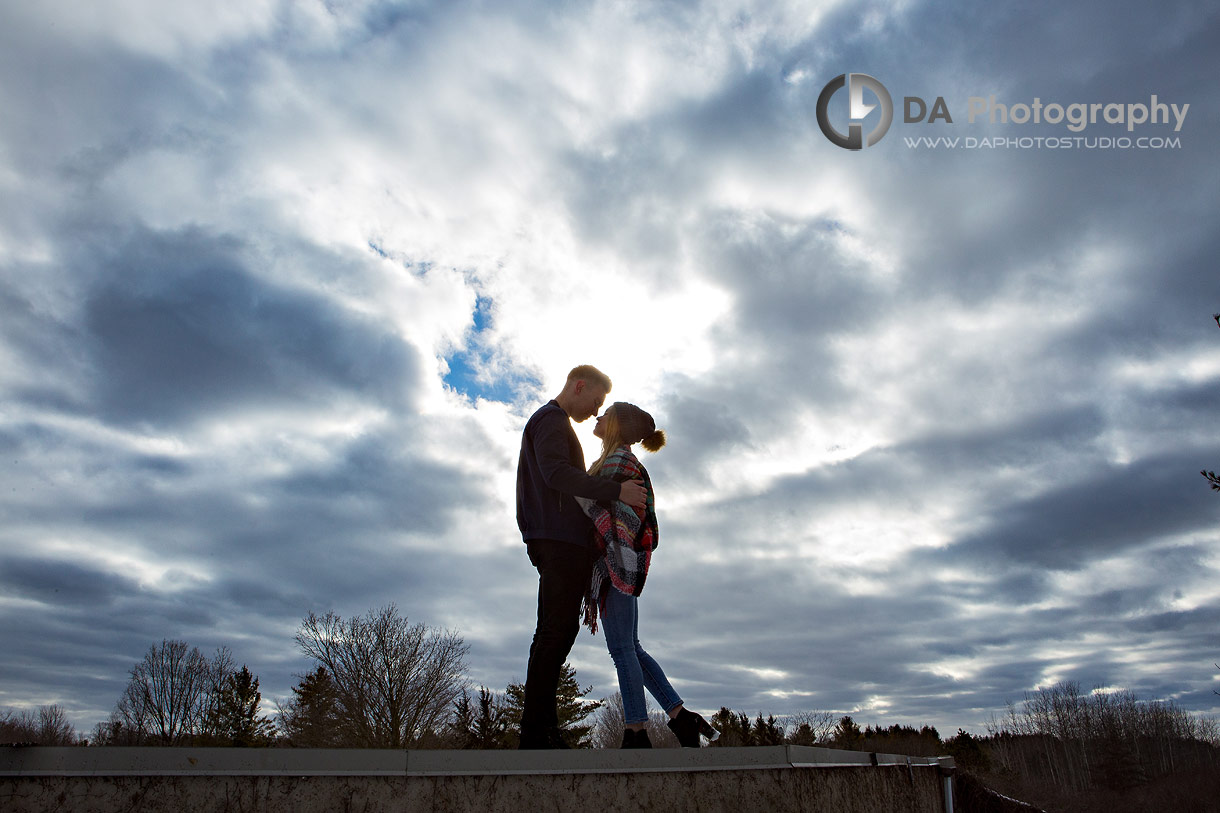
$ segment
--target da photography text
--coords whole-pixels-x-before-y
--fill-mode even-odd
[[[902,125],[993,125],[1014,126],[1043,125],[1066,130],[1063,137],[1031,136],[1009,130],[1008,135],[964,136],[959,132],[949,136],[929,137],[906,130],[903,138],[909,148],[1016,146],[1023,149],[1048,147],[1056,149],[1179,148],[1179,138],[1162,136],[1170,126],[1174,135],[1182,130],[1191,104],[1166,101],[1155,94],[1135,102],[1046,102],[1038,95],[1027,101],[1010,102],[993,95],[967,97],[965,105],[952,108],[943,96],[928,98],[910,94],[902,97]],[[819,127],[830,142],[844,149],[857,150],[877,144],[889,131],[894,115],[893,97],[879,80],[864,73],[840,74],[825,85],[819,97],[816,110]],[[1133,137],[1086,136],[1089,127],[1122,125]],[[837,125],[845,106],[847,126],[845,134]],[[1155,135],[1149,135],[1149,128],[1159,128]],[[878,108],[881,115],[869,117]]]

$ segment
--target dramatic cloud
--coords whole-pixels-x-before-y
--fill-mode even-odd
[[[657,485],[662,540],[642,603],[641,636],[691,706],[776,714],[819,708],[873,722],[976,729],[1029,689],[1059,680],[1118,687],[1215,713],[1219,501],[1197,470],[1219,466],[1220,338],[1209,315],[1220,309],[1216,71],[1217,4],[671,4],[667,6],[271,1],[190,7],[116,0],[84,8],[70,3],[10,4],[0,12],[0,403],[0,707],[61,703],[84,732],[110,713],[133,663],[163,637],[230,649],[259,676],[265,697],[284,697],[308,666],[291,639],[308,611],[359,614],[392,601],[412,620],[457,629],[470,645],[470,679],[497,689],[524,677],[537,587],[514,520],[514,475],[522,425],[576,363],[597,363],[615,380],[613,395],[653,411],[670,444],[644,460]],[[852,71],[876,76],[894,98],[894,122],[878,145],[840,150],[819,132],[814,109],[825,84]],[[1099,122],[1080,134],[1056,125],[968,119],[968,98],[1009,104],[1190,104],[1182,126]],[[603,639],[581,636],[571,660],[599,697],[617,688]],[[953,121],[904,122],[905,97],[943,98]],[[588,423],[577,428],[590,457],[597,446]],[[846,90],[832,115],[845,127]]]

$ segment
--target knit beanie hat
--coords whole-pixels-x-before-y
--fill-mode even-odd
[[[642,440],[653,433],[656,429],[654,420],[651,415],[638,407],[626,402],[615,402],[612,406],[619,425],[619,429],[624,443],[633,444]]]

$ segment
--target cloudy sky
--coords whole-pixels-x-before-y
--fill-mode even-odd
[[[0,8],[0,707],[60,703],[83,734],[110,713],[132,666],[154,642],[176,637],[209,652],[224,644],[261,679],[265,698],[284,698],[309,665],[291,638],[308,611],[359,614],[394,601],[410,620],[457,629],[467,641],[470,681],[500,689],[524,678],[537,586],[514,521],[514,475],[522,425],[577,363],[595,363],[614,379],[613,396],[650,409],[671,441],[645,460],[658,489],[661,542],[642,603],[641,637],[693,709],[852,714],[862,724],[907,723],[977,731],[1027,691],[1061,680],[1121,688],[1215,714],[1220,652],[1220,502],[1198,470],[1220,467],[1220,330],[1218,106],[1220,3],[749,3],[508,3],[270,0],[231,3],[49,0]],[[816,124],[818,94],[844,72],[874,76],[893,97],[894,121],[880,142],[855,152],[832,145]],[[597,698],[617,689],[603,639],[581,634],[571,660]],[[1106,105],[1082,131],[1018,114],[1041,105]],[[945,110],[934,123],[904,121],[905,96]],[[845,87],[829,100],[831,124],[844,133],[853,115]],[[1186,114],[1133,122],[1153,98]],[[967,112],[994,96],[1013,119]],[[578,427],[590,460],[597,447],[589,422]]]

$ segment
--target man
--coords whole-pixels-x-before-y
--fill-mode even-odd
[[[611,380],[593,366],[581,365],[570,371],[561,394],[533,413],[524,430],[517,474],[517,519],[530,559],[539,572],[537,627],[530,650],[521,723],[521,749],[565,748],[558,726],[556,695],[561,670],[578,633],[581,602],[590,582],[594,556],[593,525],[574,499],[574,495],[597,500],[620,500],[639,508],[646,504],[646,491],[641,480],[619,482],[586,474],[582,447],[569,421],[582,422],[597,413],[611,388]]]

